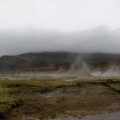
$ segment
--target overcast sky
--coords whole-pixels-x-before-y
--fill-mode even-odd
[[[120,53],[120,0],[0,0],[0,55],[9,54],[17,54],[25,52],[31,52],[52,51],[57,51],[92,52],[103,52],[116,53]]]

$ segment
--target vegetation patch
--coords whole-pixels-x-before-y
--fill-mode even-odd
[[[19,106],[21,103],[21,101],[19,100],[14,99],[10,97],[2,96],[0,98],[0,119],[5,118],[8,112],[14,108]]]
[[[110,108],[111,105],[114,105],[114,103],[118,103],[119,106],[120,102],[120,97],[117,93],[119,91],[120,87],[120,79],[104,79],[100,78],[92,81],[73,81],[69,82],[51,79],[43,80],[4,80],[0,81],[0,119],[6,118],[6,120],[17,120],[15,119],[21,120],[21,116],[30,116],[31,118],[36,117],[42,120],[42,119],[46,119],[50,117],[55,117],[58,115],[80,115],[93,114],[100,113],[104,111],[110,112],[108,111],[113,110],[120,110],[119,107],[114,106],[113,108]],[[109,87],[113,89],[114,88],[116,92],[116,93],[107,88]]]
[[[109,84],[109,87],[113,90],[117,92],[120,92],[120,83],[116,84],[118,83],[114,84]]]
[[[3,87],[1,83],[0,86],[0,119],[1,119],[5,118],[9,111],[16,107],[17,107],[21,104],[21,100],[19,100],[15,98],[14,98],[11,96],[13,92],[17,91],[14,89],[16,88],[11,89],[13,88],[5,87],[6,86]]]

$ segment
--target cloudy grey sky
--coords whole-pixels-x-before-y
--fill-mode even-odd
[[[120,0],[0,0],[0,55],[9,54],[18,54],[23,52],[46,51],[62,51],[95,52],[103,52],[116,53],[120,53]]]

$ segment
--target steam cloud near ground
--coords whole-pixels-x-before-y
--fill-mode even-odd
[[[72,70],[70,70],[71,73],[75,73],[76,75],[76,72],[78,76],[79,75],[81,77],[120,77],[120,67],[116,66],[117,65],[109,66],[105,69],[107,70],[102,71],[104,70],[94,70],[90,69],[90,67],[84,62],[80,64],[83,66],[79,67],[79,70],[76,69],[75,66],[72,66]]]
[[[91,52],[89,53],[96,52],[115,53],[120,53],[120,30],[111,30],[110,28],[106,27],[100,27],[90,30],[78,31],[70,32],[50,31],[44,30],[30,29],[14,31],[1,31],[0,34],[0,55],[17,54],[29,52],[38,52],[55,51],[82,52]]]
[[[97,70],[92,68],[88,65],[84,59],[85,58],[81,55],[79,55],[75,60],[71,66],[71,67],[69,71],[70,73],[74,73],[80,76],[81,77],[120,77],[120,67],[119,65],[111,64],[107,65],[105,69],[98,68],[100,69]]]

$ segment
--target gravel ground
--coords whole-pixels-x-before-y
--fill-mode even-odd
[[[114,113],[110,113],[99,115],[88,115],[84,117],[74,117],[70,116],[66,117],[68,116],[64,117],[61,117],[53,119],[49,119],[52,120],[120,120],[120,112],[112,112]]]

